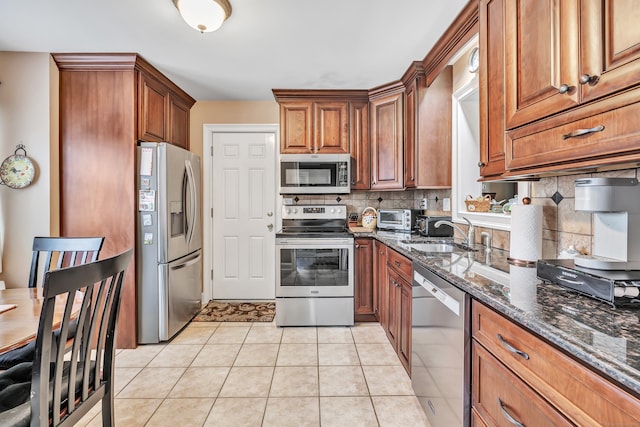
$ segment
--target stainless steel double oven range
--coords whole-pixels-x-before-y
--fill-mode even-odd
[[[347,228],[347,213],[345,205],[297,205],[282,207],[283,229],[276,234],[276,326],[346,326],[354,324],[354,240]]]

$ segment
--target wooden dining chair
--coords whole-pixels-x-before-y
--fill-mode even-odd
[[[105,238],[101,237],[34,237],[33,244],[33,252],[28,283],[28,287],[33,288],[38,286],[39,270],[43,269],[43,274],[50,270],[83,264],[97,260]],[[19,363],[34,360],[35,342],[31,342],[19,348],[0,354],[0,370],[5,370]],[[71,328],[72,336],[75,324]]]
[[[0,413],[0,425],[13,427],[24,426],[41,427],[74,426],[95,404],[102,401],[102,426],[109,427],[114,425],[113,389],[115,350],[115,335],[124,274],[134,250],[130,249],[114,257],[90,263],[46,272],[44,278],[44,296],[37,335],[35,360],[14,367],[0,374],[0,385],[7,377],[14,389],[12,393],[6,393],[8,399],[13,399],[13,406]],[[53,333],[55,303],[65,305],[58,338]],[[71,324],[74,299],[81,299],[80,309],[77,315],[77,329],[74,336],[69,336],[69,325]],[[29,394],[24,402],[15,402],[16,391],[25,389],[24,383],[20,383],[20,374],[29,384]],[[24,374],[30,363],[31,368],[26,379]],[[52,339],[58,339],[57,345],[52,345]]]
[[[44,272],[55,269],[76,265],[83,264],[97,260],[104,241],[104,237],[34,237],[33,244],[33,252],[28,285],[31,289],[37,287],[39,267],[42,265]],[[43,264],[39,264],[42,259]]]

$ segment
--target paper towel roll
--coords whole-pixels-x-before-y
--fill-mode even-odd
[[[538,281],[536,268],[526,267],[522,266],[510,265],[510,302],[514,305],[526,311],[531,311],[535,309],[537,301],[537,285]]]
[[[542,257],[542,206],[534,205],[515,204],[511,208],[510,252],[510,258],[516,261],[535,262]]]

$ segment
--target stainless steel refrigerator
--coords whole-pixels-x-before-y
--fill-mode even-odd
[[[201,177],[200,157],[191,152],[167,143],[157,143],[139,142],[137,149],[138,216],[137,221],[137,274],[138,342],[142,344],[165,341],[171,338],[197,314],[201,307],[202,281],[202,228],[200,195]]]

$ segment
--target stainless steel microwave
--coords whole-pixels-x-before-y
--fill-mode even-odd
[[[280,160],[280,194],[342,194],[350,192],[350,178],[351,174],[349,154],[282,154]]]

